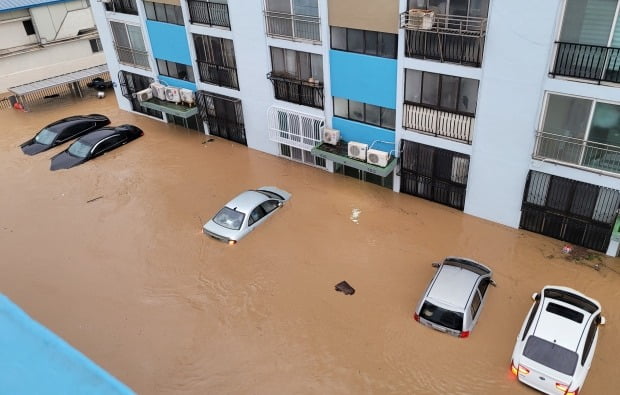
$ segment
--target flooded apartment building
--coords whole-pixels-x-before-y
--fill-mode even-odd
[[[614,256],[618,256],[620,191],[620,26],[618,0],[550,0],[546,1],[450,0],[98,0],[91,3],[120,108],[242,144],[247,147],[323,169],[328,177],[338,173],[454,208],[497,223],[545,235]]]

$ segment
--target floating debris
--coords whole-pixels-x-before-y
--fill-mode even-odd
[[[104,196],[102,195],[100,196],[99,196],[95,198],[89,200],[85,203],[90,203],[102,198]]]
[[[359,217],[361,213],[361,210],[356,208],[353,208],[352,211],[350,218],[354,223],[358,224],[359,222]]]
[[[349,285],[346,281],[342,281],[335,286],[335,290],[341,292],[342,292],[346,295],[352,295],[355,293],[355,289]]]

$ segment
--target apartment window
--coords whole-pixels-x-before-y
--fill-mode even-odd
[[[333,49],[364,54],[374,56],[396,59],[397,55],[397,35],[395,34],[354,29],[333,26],[331,29],[331,48]]]
[[[268,11],[278,12],[291,15],[310,16],[319,17],[318,6],[318,0],[266,0],[266,7]]]
[[[182,10],[180,6],[173,5],[169,4],[165,4],[157,2],[145,1],[144,4],[146,12],[147,19],[162,22],[180,25],[184,25]]]
[[[489,0],[408,0],[408,9],[429,9],[435,11],[436,14],[477,17],[488,17]]]
[[[368,124],[392,130],[395,130],[395,110],[366,103],[359,102],[342,98],[334,97],[334,116]]]
[[[548,158],[579,165],[613,172],[620,173],[620,105],[602,102],[594,100],[555,94],[549,94],[541,132],[537,143],[536,156]]]
[[[149,61],[140,26],[128,25],[123,23],[111,21],[110,23],[119,60],[119,62],[149,69]]]
[[[138,15],[138,11],[137,7],[136,0],[110,0],[104,3],[107,11],[120,13],[124,13],[134,15]]]
[[[103,51],[102,45],[100,40],[98,37],[97,39],[93,39],[89,40],[92,52],[95,53]]]
[[[271,47],[272,73],[277,76],[306,81],[311,78],[317,82],[323,82],[323,71],[322,56],[315,54],[280,48]]]
[[[320,41],[320,22],[318,4],[318,0],[265,0],[265,6],[266,28],[267,34],[272,36],[315,41]]]
[[[32,20],[26,20],[22,22],[26,33],[28,36],[36,34]]]
[[[479,81],[472,79],[445,75],[408,69],[406,70],[405,91],[405,102],[411,104],[415,104],[454,113],[459,113],[474,116],[476,111],[478,89]]]
[[[178,79],[187,81],[194,82],[194,78],[193,71],[192,67],[187,65],[173,62],[161,59],[156,59],[159,72],[160,75],[162,75]]]

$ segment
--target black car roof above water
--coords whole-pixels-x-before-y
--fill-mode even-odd
[[[105,138],[113,135],[118,133],[120,129],[113,127],[106,127],[99,129],[89,133],[81,137],[77,141],[89,144],[93,144]]]

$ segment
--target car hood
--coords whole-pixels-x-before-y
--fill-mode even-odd
[[[83,162],[85,158],[80,158],[72,155],[67,152],[68,151],[64,151],[56,155],[51,158],[50,170],[54,171],[55,170],[63,169],[67,169],[77,165]]]
[[[242,230],[237,230],[229,229],[220,225],[216,224],[211,218],[203,227],[203,232],[208,235],[212,236],[219,239],[223,241],[233,240],[238,241],[242,236]]]
[[[51,145],[48,145],[39,143],[33,138],[21,144],[21,148],[24,153],[28,155],[34,155],[39,153],[45,151],[51,147]]]

